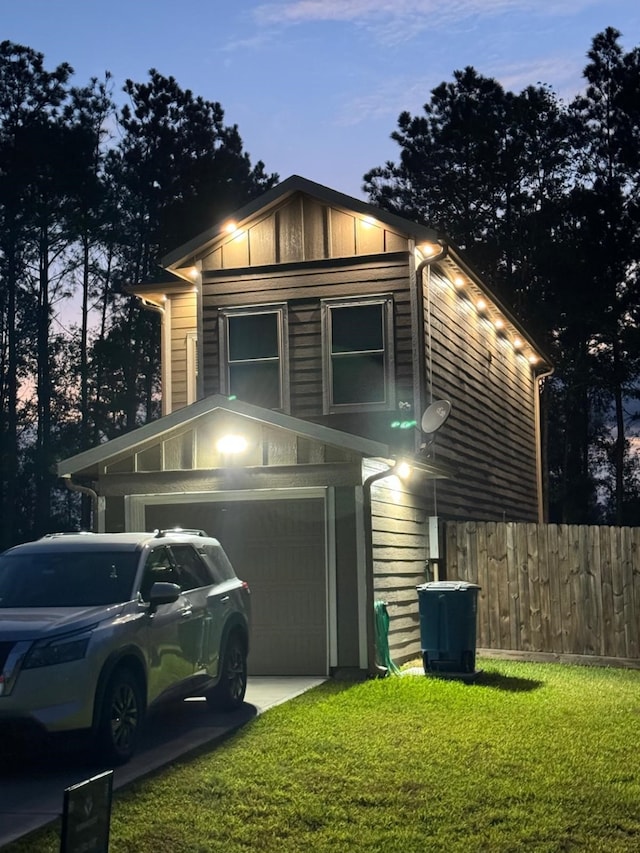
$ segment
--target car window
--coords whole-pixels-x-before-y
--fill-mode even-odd
[[[49,551],[40,550],[32,553],[8,553],[0,556],[0,608],[55,607],[81,607],[102,606],[131,600],[138,558],[135,552],[83,550],[65,551],[61,550]]]
[[[217,582],[221,582],[227,580],[231,580],[235,578],[235,572],[225,552],[219,543],[214,545],[207,545],[203,550],[209,566],[212,570]]]
[[[214,582],[212,577],[207,568],[192,546],[188,545],[179,545],[175,544],[170,546],[172,554],[174,558],[180,585],[183,590],[188,590],[210,585]]]
[[[180,585],[178,574],[175,569],[171,556],[167,547],[164,546],[153,549],[147,558],[145,565],[140,591],[143,600],[148,601],[151,589],[155,582],[166,582]]]

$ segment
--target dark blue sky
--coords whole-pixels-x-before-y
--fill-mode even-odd
[[[640,0],[357,0],[171,0],[0,0],[0,38],[24,44],[45,54],[47,68],[66,60],[75,68],[77,85],[111,70],[118,91],[127,77],[142,82],[152,66],[204,98],[221,102],[228,124],[236,124],[252,161],[263,159],[269,172],[278,172],[283,179],[295,173],[358,197],[365,171],[397,157],[397,147],[389,138],[401,111],[420,112],[432,89],[468,64],[515,92],[537,81],[549,84],[562,96],[570,98],[581,88],[581,73],[593,35],[611,25],[622,31],[625,50],[640,44]]]

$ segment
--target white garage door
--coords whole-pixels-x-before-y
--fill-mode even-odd
[[[250,584],[253,616],[249,667],[250,675],[273,675],[328,674],[327,584],[324,503],[321,498],[285,499],[214,502],[193,502],[147,505],[145,509],[146,529],[165,528],[176,526],[202,529],[222,542],[239,576]]]

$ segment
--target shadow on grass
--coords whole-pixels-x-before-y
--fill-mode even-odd
[[[491,672],[481,671],[474,683],[476,686],[487,687],[508,692],[530,692],[544,686],[544,682],[539,680],[509,676],[496,672]]]

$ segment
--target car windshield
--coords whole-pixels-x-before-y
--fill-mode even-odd
[[[0,609],[7,608],[88,607],[108,605],[131,600],[139,555],[132,551],[69,551],[18,553],[0,555]]]

